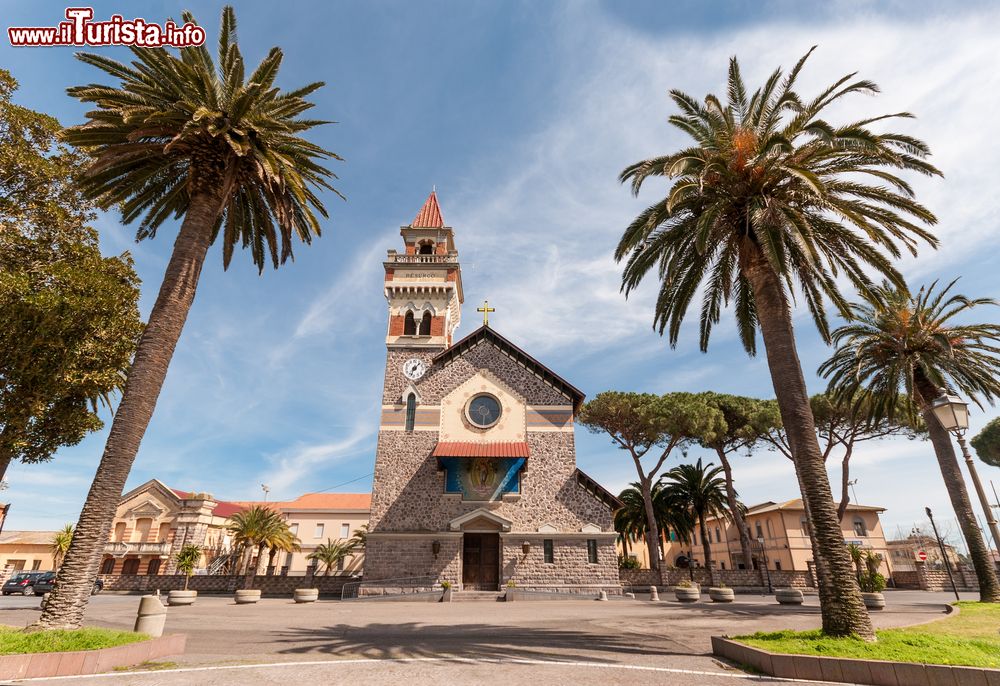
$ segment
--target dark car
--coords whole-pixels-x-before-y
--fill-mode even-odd
[[[34,587],[37,594],[44,594],[52,591],[55,584],[55,572],[48,572],[35,581]],[[99,593],[103,590],[104,585],[102,580],[96,578],[91,594],[95,595]]]
[[[18,594],[28,596],[36,594],[35,584],[42,576],[52,573],[41,571],[30,571],[26,572],[22,571],[16,573],[0,587],[0,591],[3,595]]]

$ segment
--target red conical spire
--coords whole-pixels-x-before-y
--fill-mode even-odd
[[[444,224],[441,212],[436,195],[436,191],[432,191],[412,223],[411,227],[430,228],[443,228]]]

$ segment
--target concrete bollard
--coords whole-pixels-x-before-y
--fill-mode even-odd
[[[597,600],[602,601],[608,601],[608,596],[606,590],[601,590],[597,599]]]
[[[652,585],[650,588],[650,600],[653,602],[659,602],[658,590],[656,586]]]
[[[167,610],[155,595],[145,595],[141,597],[134,629],[134,632],[147,634],[153,637],[160,637],[163,633]]]
[[[46,605],[49,598],[49,593],[46,593],[42,595],[40,602],[39,608],[40,610],[44,610]]]

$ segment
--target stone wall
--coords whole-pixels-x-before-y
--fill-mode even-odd
[[[359,577],[349,575],[311,576],[256,576],[250,585],[250,577],[226,575],[195,575],[190,578],[188,589],[207,594],[229,594],[239,589],[248,588],[260,589],[263,596],[291,596],[295,588],[318,588],[321,596],[339,597],[344,584],[353,581],[359,581]],[[144,593],[151,593],[158,590],[164,593],[170,590],[184,589],[184,575],[164,575],[102,575],[98,577],[105,583],[104,590],[109,591]]]
[[[448,581],[457,586],[461,580],[461,566],[460,561],[462,542],[461,535],[442,532],[393,538],[388,538],[378,534],[370,534],[366,544],[366,579],[382,580],[389,579],[411,579],[421,577],[431,577],[440,581]],[[436,557],[433,552],[434,541],[438,542],[440,549]]]
[[[542,534],[527,535],[518,533],[502,534],[502,550],[501,587],[511,580],[518,589],[533,590],[574,590],[620,586],[615,534],[583,534],[579,537],[553,537]],[[587,539],[598,540],[598,562],[593,565],[588,560]],[[544,542],[547,537],[553,539],[553,563],[544,563]],[[528,556],[523,554],[522,544],[525,540],[530,543]]]
[[[917,571],[902,571],[894,570],[892,573],[892,579],[896,588],[903,589],[920,589],[920,585]]]
[[[937,591],[952,591],[952,585],[946,570],[931,570],[925,569],[923,564],[918,564],[917,574],[919,582],[919,586],[922,590]],[[979,584],[974,571],[966,568],[961,567],[953,570],[955,584],[959,591],[979,591]]]
[[[511,521],[514,531],[535,532],[542,524],[549,524],[562,532],[579,532],[585,524],[595,524],[603,531],[612,531],[612,515],[609,507],[581,487],[575,476],[575,450],[573,434],[568,432],[527,432],[530,454],[521,477],[521,493],[496,502],[463,501],[460,494],[444,494],[444,473],[431,453],[438,440],[438,432],[419,432],[381,431],[379,435],[370,529],[377,532],[445,531],[452,519],[483,507]]]

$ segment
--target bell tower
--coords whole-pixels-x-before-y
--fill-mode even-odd
[[[386,344],[389,349],[410,348],[425,348],[429,351],[439,351],[449,347],[453,341],[453,335],[461,320],[461,306],[464,301],[460,267],[452,227],[445,226],[436,194],[433,190],[412,223],[400,229],[406,251],[389,250],[384,266],[385,271],[384,292],[389,308],[389,319]]]

